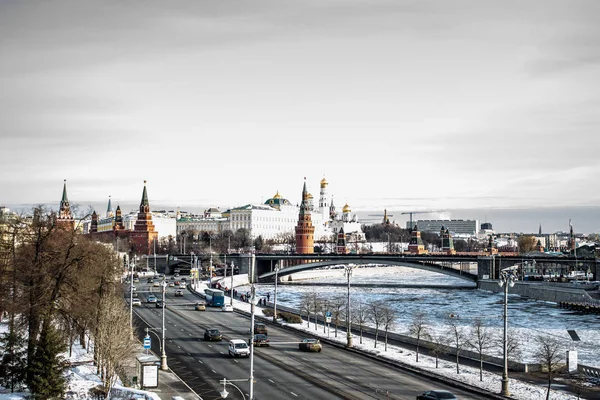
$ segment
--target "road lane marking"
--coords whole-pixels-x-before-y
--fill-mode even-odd
[[[268,381],[274,384],[276,383],[273,381],[274,380],[268,379]]]
[[[293,396],[298,397],[298,395],[293,392],[290,392]]]

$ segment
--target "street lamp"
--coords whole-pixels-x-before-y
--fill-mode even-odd
[[[161,285],[162,289],[162,337],[161,366],[161,370],[168,370],[167,362],[167,358],[165,350],[165,318],[164,320],[165,314],[165,296],[167,284],[164,277]]]
[[[350,264],[344,267],[345,271],[345,274],[347,278],[347,300],[346,317],[347,343],[346,347],[350,349],[353,345],[352,341],[351,324],[350,298],[350,279],[354,265]]]
[[[231,261],[231,289],[230,304],[233,305],[234,289],[234,276],[233,278],[234,272],[234,263],[235,262]],[[226,266],[225,267],[226,269]]]
[[[223,383],[223,389],[220,393],[221,398],[227,398],[227,397],[229,393],[226,389],[226,385],[228,384],[236,388],[242,396],[243,399],[246,400],[246,398],[244,394],[238,386],[231,382],[236,381],[247,381],[246,379],[230,380],[226,380],[228,379],[224,378],[220,381]]]
[[[278,273],[281,268],[280,267],[278,262],[275,267],[275,282],[274,301],[274,305],[273,322],[277,323],[277,291],[278,277]]]
[[[498,283],[500,287],[504,287],[504,305],[503,320],[504,324],[503,339],[503,370],[501,386],[501,395],[506,396],[510,396],[509,386],[508,369],[507,333],[508,327],[508,287],[513,287],[517,278],[518,264],[510,267],[502,269],[500,272],[500,278]]]

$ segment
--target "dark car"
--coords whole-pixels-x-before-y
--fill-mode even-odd
[[[262,334],[267,335],[267,328],[265,324],[263,323],[255,323],[254,326],[254,334]]]
[[[268,337],[264,334],[255,334],[253,340],[254,342],[254,346],[259,347],[268,347],[269,345],[269,341]]]
[[[303,351],[321,352],[322,348],[322,347],[319,340],[318,339],[310,338],[306,338],[308,339],[303,339],[299,344],[299,349]]]
[[[444,390],[431,390],[425,392],[421,394],[416,397],[416,400],[456,400],[457,398],[455,395],[448,391]]]
[[[157,300],[155,304],[156,308],[162,308],[163,306],[163,304],[162,300]],[[165,306],[166,308],[166,304],[165,302]]]
[[[214,328],[209,328],[205,330],[204,335],[204,340],[211,341],[221,341],[222,339],[222,335],[220,331],[218,329]]]

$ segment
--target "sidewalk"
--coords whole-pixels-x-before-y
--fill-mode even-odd
[[[169,369],[164,371],[160,369],[160,361],[151,364],[158,366],[158,387],[144,388],[139,387],[141,380],[138,369],[138,362],[136,358],[135,363],[127,367],[127,376],[132,379],[136,377],[137,383],[136,387],[124,387],[114,388],[111,394],[111,399],[121,399],[125,400],[136,399],[169,400],[202,400],[202,398],[198,395],[188,386],[173,372]],[[146,350],[141,349],[137,356],[143,360],[149,356],[160,360],[160,358],[150,352],[147,356]]]

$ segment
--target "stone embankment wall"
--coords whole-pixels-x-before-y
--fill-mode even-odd
[[[509,294],[517,294],[535,300],[545,301],[558,303],[562,302],[569,303],[579,303],[600,304],[600,301],[594,298],[584,289],[550,285],[542,282],[516,282],[514,286],[509,288]],[[503,292],[505,288],[499,286],[497,280],[483,280],[478,282],[478,288],[484,290],[495,292]]]

